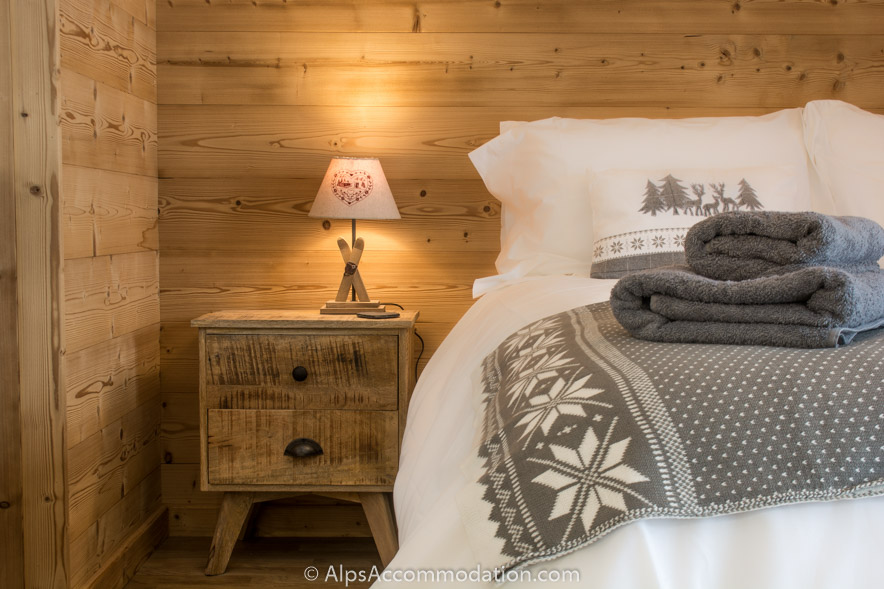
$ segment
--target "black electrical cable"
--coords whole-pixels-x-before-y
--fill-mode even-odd
[[[418,374],[418,366],[422,355],[424,351],[425,345],[423,338],[419,334],[415,328],[414,332],[415,336],[420,340],[421,344],[421,348],[416,360],[415,365],[415,382],[417,382]]]
[[[415,367],[414,371],[415,381],[416,383],[418,376],[418,368],[420,360],[424,352],[425,348],[425,343],[423,339],[415,328],[414,333],[421,343],[421,348],[419,353],[415,362]],[[381,305],[384,306],[394,306],[399,308],[402,310],[406,310],[403,306],[397,303],[387,302],[382,302]]]

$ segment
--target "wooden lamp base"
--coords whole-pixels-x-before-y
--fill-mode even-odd
[[[358,268],[358,264],[364,249],[364,242],[362,238],[355,239],[355,221],[354,223],[354,241],[352,249],[343,238],[338,238],[338,244],[345,266],[342,280],[335,299],[329,301],[319,310],[321,314],[355,314],[367,311],[382,311],[386,308],[377,300],[370,300]],[[347,300],[352,288],[353,294],[353,300]]]
[[[368,301],[327,301],[319,310],[320,314],[352,314],[361,313],[367,311],[385,310],[385,307],[377,300],[372,300]]]

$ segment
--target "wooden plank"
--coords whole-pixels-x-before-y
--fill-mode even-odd
[[[223,495],[221,492],[206,492],[200,490],[200,483],[199,464],[195,462],[190,464],[170,463],[165,463],[161,465],[162,477],[162,493],[164,504],[190,509],[217,510],[220,506]],[[180,397],[184,395],[173,395]]]
[[[23,586],[51,589],[67,587],[68,573],[67,543],[65,534],[67,493],[65,488],[63,371],[61,359],[64,332],[61,320],[63,309],[62,245],[61,154],[58,127],[58,89],[56,76],[59,65],[57,38],[57,9],[55,1],[34,2],[16,0],[4,4],[4,25],[10,38],[11,75],[8,80],[11,96],[11,108],[1,115],[12,121],[13,157],[4,161],[4,165],[11,163],[12,196],[15,208],[15,242],[17,294],[18,369],[21,463],[21,495]]]
[[[70,485],[70,532],[72,538],[76,538],[108,512],[119,500],[129,493],[147,477],[153,475],[160,463],[159,425],[160,409],[151,405],[137,409],[71,448],[69,452]]]
[[[69,260],[66,264],[66,297],[67,311],[65,322],[68,330],[67,351],[72,353],[114,337],[126,334],[159,322],[158,277],[158,256],[156,252],[148,251],[136,253]]]
[[[92,577],[100,573],[104,567],[112,564],[117,550],[120,546],[133,539],[133,534],[161,508],[160,493],[161,489],[159,471],[155,469],[156,473],[147,477],[116,503],[88,528],[77,536],[72,536],[71,545],[71,560],[76,566],[72,574],[72,586],[85,587]]]
[[[163,465],[198,464],[200,460],[199,409],[199,397],[195,394],[164,393],[162,397],[161,448]]]
[[[13,131],[15,117],[12,92],[13,60],[12,56],[11,3],[4,3],[0,8],[0,416],[0,472],[5,473],[0,479],[0,499],[4,506],[0,511],[0,586],[15,589],[24,587],[24,578],[22,480],[22,462],[20,396],[22,392],[19,374],[18,312],[16,215],[17,199],[14,173],[15,165]]]
[[[65,259],[154,250],[158,250],[157,205],[158,184],[156,178],[69,165],[65,165],[63,183],[65,226]]]
[[[489,34],[439,33],[426,34],[272,33],[187,33],[160,34],[160,102],[164,104],[209,104],[451,107],[456,106],[655,106],[661,104],[682,107],[759,106],[777,108],[801,106],[810,99],[843,99],[862,107],[878,105],[881,89],[864,84],[884,63],[884,36],[774,35],[580,34]]]
[[[67,445],[69,449],[137,408],[143,408],[146,403],[159,404],[159,324],[154,324],[131,333],[105,341],[66,356],[65,361],[67,408]]]
[[[806,32],[821,34],[833,33],[878,34],[882,15],[882,2],[819,2],[760,0],[749,2],[711,2],[707,0],[667,0],[650,3],[640,0],[577,1],[573,0],[509,0],[502,2],[440,1],[422,2],[418,5],[405,0],[394,0],[381,3],[353,0],[298,2],[295,6],[284,0],[227,0],[223,2],[206,2],[202,0],[171,0],[157,3],[158,30],[173,31],[411,32],[474,32],[627,33],[637,29],[657,33],[737,33],[792,34]]]
[[[728,115],[757,115],[776,109],[753,106],[738,109],[721,107],[671,108],[662,104],[654,107],[564,107],[550,106],[517,108],[483,107],[417,107],[225,106],[163,105],[158,112],[163,145],[159,154],[159,174],[161,178],[177,177],[208,178],[214,177],[317,178],[327,168],[330,157],[371,154],[381,158],[387,179],[479,179],[467,156],[469,152],[497,135],[501,120],[533,120],[554,116],[589,118],[640,116],[655,118]]]
[[[110,0],[60,0],[59,26],[62,66],[97,81],[150,102],[156,103],[157,80],[156,61],[156,32]]]
[[[151,177],[156,177],[157,137],[157,108],[154,104],[90,79],[65,67],[61,73],[61,112],[60,121],[62,136],[63,160],[67,164],[145,175]]]
[[[168,536],[168,509],[160,505],[144,522],[139,528],[129,535],[126,541],[122,543],[106,561],[103,567],[89,580],[82,585],[86,589],[120,589],[126,586],[128,581],[132,579],[139,568],[153,552]]]
[[[321,179],[234,178],[226,177],[201,179],[179,178],[164,180],[160,183],[162,195],[160,199],[161,236],[164,249],[186,248],[195,240],[214,250],[240,250],[292,253],[312,248],[350,230],[349,221],[306,218]],[[403,221],[359,221],[357,231],[366,233],[367,257],[378,247],[418,248],[422,251],[499,251],[500,203],[490,196],[480,180],[392,180],[390,184]]]
[[[140,22],[155,30],[156,30],[156,4],[155,0],[111,0],[111,3],[121,8],[127,12]]]

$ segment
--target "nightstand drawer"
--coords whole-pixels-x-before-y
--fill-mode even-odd
[[[208,483],[219,485],[276,485],[283,484],[306,485],[392,485],[398,466],[398,413],[394,411],[306,411],[224,410],[210,409],[207,416],[208,460]],[[317,456],[293,457],[284,454],[287,445],[297,438],[309,438],[320,445],[323,453]]]
[[[397,335],[361,334],[208,334],[205,339],[206,367],[206,407],[228,409],[364,409],[395,410],[398,406],[399,376],[399,344]]]

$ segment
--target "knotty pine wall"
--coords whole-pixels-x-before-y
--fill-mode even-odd
[[[134,567],[164,535],[168,519],[161,501],[159,349],[160,327],[157,208],[156,22],[154,0],[59,0],[60,74],[60,123],[62,138],[62,185],[64,221],[66,443],[69,504],[70,587],[121,586]]]
[[[204,312],[237,308],[316,308],[333,296],[342,269],[334,238],[348,234],[348,223],[306,217],[330,158],[336,155],[379,155],[404,218],[398,222],[359,223],[368,247],[362,265],[370,295],[422,311],[418,330],[427,342],[424,363],[470,304],[472,280],[492,273],[499,245],[499,205],[487,192],[467,158],[468,152],[497,134],[499,120],[540,118],[556,115],[575,117],[746,115],[799,106],[812,99],[837,98],[884,113],[884,2],[774,0],[571,0],[425,1],[157,0],[161,341],[163,501],[170,506],[172,534],[210,535],[220,498],[198,491],[197,334],[188,322]],[[366,533],[357,510],[340,515],[314,516],[315,510],[292,517],[288,532],[315,533],[324,525],[353,534]],[[266,523],[280,534],[281,508]]]

